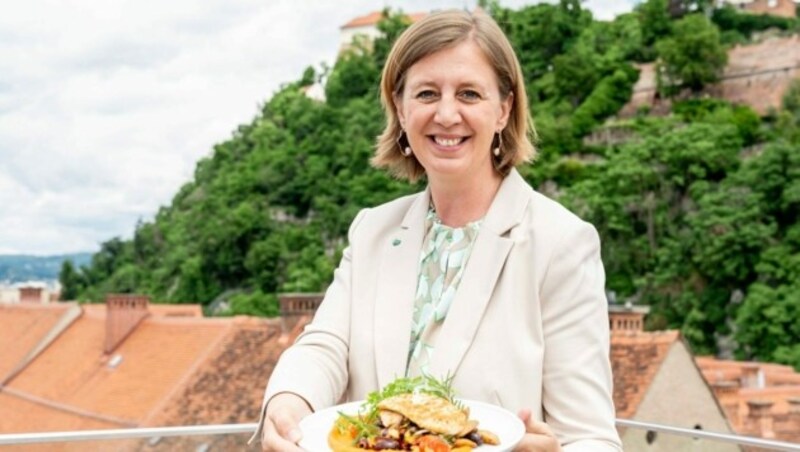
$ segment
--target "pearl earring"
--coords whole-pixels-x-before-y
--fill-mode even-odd
[[[404,130],[402,130],[396,141],[401,153],[405,157],[409,157],[412,153],[406,134]]]
[[[495,135],[495,140],[493,140],[493,144],[495,141],[497,144],[493,149],[492,153],[495,157],[499,157],[501,153],[502,141],[502,137],[500,133],[501,132],[496,132]]]

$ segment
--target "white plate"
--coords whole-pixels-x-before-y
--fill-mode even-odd
[[[500,438],[500,446],[485,445],[475,448],[476,452],[503,452],[510,451],[522,438],[525,432],[524,424],[518,417],[509,411],[497,406],[477,401],[463,400],[460,401],[470,409],[470,418],[479,421],[479,428],[495,433]],[[358,401],[334,406],[316,412],[306,417],[300,421],[299,426],[304,438],[299,443],[300,447],[310,452],[318,452],[329,451],[328,436],[340,411],[352,415],[357,414],[363,401]]]

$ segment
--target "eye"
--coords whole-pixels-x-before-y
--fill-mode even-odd
[[[414,96],[418,99],[423,100],[428,100],[432,99],[436,97],[436,93],[432,90],[423,90],[419,92]]]
[[[481,95],[477,91],[469,89],[460,92],[460,97],[461,97],[466,100],[472,101],[476,101],[481,99]]]

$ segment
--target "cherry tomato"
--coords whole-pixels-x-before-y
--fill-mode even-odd
[[[421,452],[450,452],[451,450],[450,446],[442,439],[440,437],[432,435],[424,435],[418,439],[416,443],[419,447]]]

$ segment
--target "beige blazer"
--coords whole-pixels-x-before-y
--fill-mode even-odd
[[[431,372],[437,378],[451,373],[458,396],[500,405],[516,413],[520,408],[530,408],[556,432],[565,450],[594,451],[621,451],[620,439],[615,429],[609,350],[609,331],[599,239],[596,230],[557,203],[535,192],[515,170],[503,181],[482,225],[456,294],[437,341]],[[294,392],[306,399],[315,410],[346,401],[360,400],[404,373],[409,345],[418,266],[430,196],[427,191],[360,212],[350,226],[348,247],[313,321],[281,357],[269,381],[264,403],[279,392]]]

